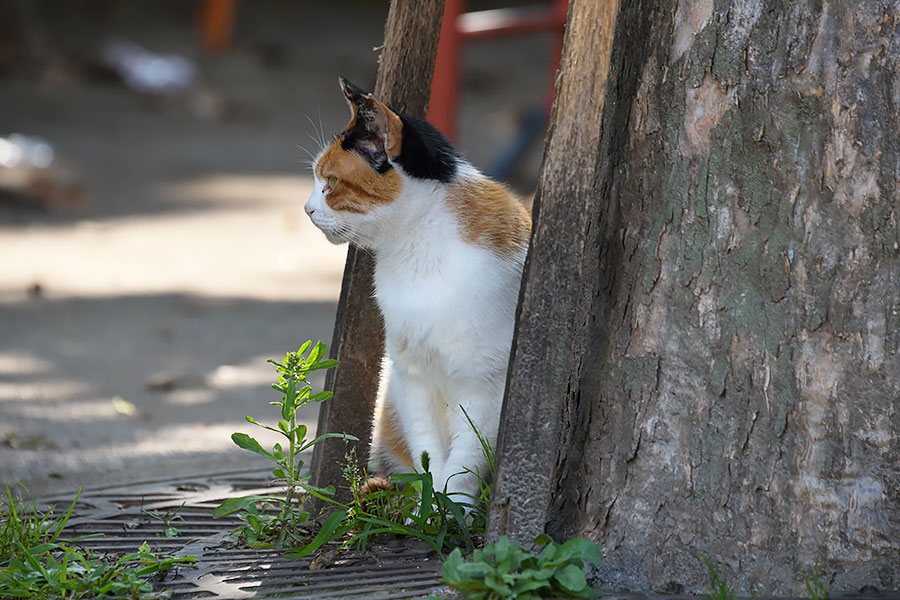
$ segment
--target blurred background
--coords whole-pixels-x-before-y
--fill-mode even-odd
[[[349,118],[336,78],[341,74],[368,90],[373,87],[388,4],[387,0],[263,1],[231,1],[0,0],[0,484],[24,481],[36,495],[94,485],[236,469],[254,464],[254,457],[232,445],[231,432],[252,430],[244,414],[271,421],[274,371],[265,360],[282,356],[309,338],[330,342],[346,247],[330,245],[302,213],[311,185],[307,161]],[[558,35],[545,32],[471,40],[460,47],[456,143],[476,167],[500,173],[525,198],[533,193],[540,161],[543,123]],[[511,3],[472,0],[464,8],[470,11],[495,9]],[[302,415],[314,429],[315,410]]]

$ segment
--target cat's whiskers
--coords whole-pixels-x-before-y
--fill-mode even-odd
[[[374,255],[371,249],[374,245],[374,239],[370,236],[357,230],[352,229],[348,224],[340,223],[337,228],[336,232],[350,241],[367,253],[373,256]]]
[[[318,110],[319,132],[319,136],[321,143],[321,147],[325,147],[327,145],[326,141],[326,137],[324,133],[324,127],[322,121],[321,110]]]
[[[313,170],[315,162],[316,156],[315,154],[305,147],[299,144],[295,144],[297,148],[301,150],[307,154],[309,158],[307,159],[302,159],[298,162],[307,166],[312,170]]]
[[[307,135],[321,148],[325,148],[327,145],[326,140],[325,142],[324,132],[321,126],[321,114],[319,114],[319,127],[317,127],[314,121],[310,118],[308,114],[303,114],[312,127],[315,134],[315,138],[307,132]]]

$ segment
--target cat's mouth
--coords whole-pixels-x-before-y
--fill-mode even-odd
[[[327,240],[333,244],[339,245],[347,242],[350,240],[345,235],[338,231],[333,231],[323,230]]]
[[[330,243],[338,245],[349,241],[349,236],[347,235],[346,228],[342,227],[333,219],[326,217],[319,217],[318,212],[310,216],[310,220],[319,230],[323,232],[327,239]]]

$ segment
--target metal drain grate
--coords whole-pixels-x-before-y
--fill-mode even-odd
[[[178,556],[195,556],[197,568],[176,567],[155,584],[158,588],[171,590],[173,600],[201,599],[288,598],[292,599],[355,598],[377,599],[422,598],[434,594],[446,597],[450,590],[440,584],[441,561],[429,549],[407,541],[372,544],[366,552],[344,551],[321,567],[309,569],[313,557],[298,559],[287,557],[282,551],[226,548],[221,542],[240,521],[233,517],[213,520],[212,511],[223,499],[244,495],[273,493],[273,488],[266,486],[267,471],[254,470],[140,483],[124,486],[87,490],[82,493],[66,531],[69,536],[103,533],[99,536],[79,543],[100,552],[115,554],[133,552],[145,541],[157,552]],[[178,519],[172,522],[181,535],[177,537],[164,537],[164,523],[143,513],[144,509],[163,513],[178,509]],[[71,503],[73,495],[60,495],[43,499],[44,503],[64,507]]]
[[[206,599],[234,600],[257,598],[303,599],[352,598],[371,600],[422,598],[433,595],[443,598],[459,598],[452,590],[440,583],[441,561],[426,547],[408,539],[370,545],[366,553],[345,550],[319,568],[309,569],[313,558],[293,559],[278,550],[233,549],[221,544],[227,535],[240,521],[233,517],[213,520],[212,511],[223,499],[242,495],[267,494],[277,490],[266,486],[268,470],[252,470],[193,477],[153,481],[130,485],[84,490],[66,529],[68,536],[102,533],[102,537],[85,540],[80,544],[100,552],[119,554],[134,552],[144,540],[157,552],[178,556],[195,556],[197,568],[176,567],[155,584],[157,588],[171,590],[173,600]],[[682,595],[668,596],[650,593],[609,592],[603,596],[607,600],[697,600],[692,596]],[[164,523],[143,514],[144,509],[162,513],[180,508],[175,523],[182,536],[171,538],[164,537]],[[829,594],[835,600],[900,600],[900,592],[861,591],[856,594]],[[58,509],[68,507],[74,495],[66,494],[42,499],[45,504],[55,504]],[[756,600],[792,600],[759,596]]]

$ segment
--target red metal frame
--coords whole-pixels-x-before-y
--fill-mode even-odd
[[[517,35],[542,31],[550,31],[557,34],[551,72],[552,77],[547,110],[552,102],[553,82],[561,53],[564,28],[568,9],[568,0],[554,0],[550,6],[519,7],[464,13],[465,0],[446,0],[427,119],[450,139],[455,141],[457,133],[457,115],[461,82],[460,63],[462,44],[467,40],[499,37],[506,35]]]
[[[232,37],[236,8],[236,0],[204,0],[201,16],[204,45],[207,51],[216,53],[226,51],[230,46]]]

